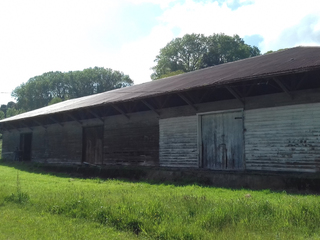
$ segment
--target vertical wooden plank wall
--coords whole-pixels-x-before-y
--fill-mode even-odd
[[[251,170],[291,171],[304,172],[315,172],[320,170],[320,103],[305,104],[259,109],[245,111],[245,141],[246,169]]]
[[[3,134],[2,153],[2,159],[10,160],[14,160],[16,148],[19,147],[20,139],[20,132],[16,130],[9,131],[11,132],[5,131]]]
[[[244,149],[243,122],[243,111],[229,111],[223,112],[201,115],[201,129],[202,153],[201,155],[203,167],[205,168],[217,170],[242,170],[244,166],[243,161]]]
[[[44,162],[53,163],[81,163],[82,155],[82,126],[77,123],[73,122],[71,123],[66,123],[62,126],[56,124],[48,126],[47,129],[40,127],[35,128],[33,132],[32,143],[32,161]]]
[[[151,112],[143,112],[131,114],[129,119],[122,115],[105,118],[104,137],[104,155],[103,164],[110,165],[126,165],[155,166],[159,166],[159,121],[157,115],[150,111]]]
[[[160,157],[160,166],[173,167],[191,167],[198,168],[197,132],[197,128],[198,116],[194,115],[195,116],[181,117],[172,118],[164,119],[160,119],[159,121],[160,141],[159,139],[160,151],[159,155]]]

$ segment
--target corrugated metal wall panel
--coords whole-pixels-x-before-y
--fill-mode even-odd
[[[160,147],[160,166],[175,167],[198,167],[198,161],[197,138],[197,126],[198,116],[190,116],[186,117],[181,117],[165,119],[159,119],[160,141],[159,145]]]
[[[251,170],[293,171],[304,172],[315,172],[320,170],[320,103],[308,104],[249,110],[245,111],[245,141],[246,169]]]

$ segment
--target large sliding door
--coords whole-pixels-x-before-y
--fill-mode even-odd
[[[83,162],[86,162],[92,164],[102,164],[103,162],[103,133],[104,129],[103,126],[96,126],[94,127],[87,127],[83,128]]]
[[[242,111],[235,111],[233,112],[222,112],[211,114],[201,115],[201,139],[200,139],[202,166],[205,168],[217,170],[239,170],[244,168],[243,159],[243,148],[244,144],[243,135],[243,115]]]

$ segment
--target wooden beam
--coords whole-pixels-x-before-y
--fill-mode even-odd
[[[45,129],[46,129],[46,126],[36,120],[33,120],[34,122]]]
[[[244,105],[244,101],[243,100],[237,92],[229,86],[226,86],[226,89],[238,100],[243,104],[241,105]]]
[[[16,130],[20,132],[19,128],[17,128],[13,125],[9,123],[5,123],[8,125],[14,130]]]
[[[91,110],[90,109],[86,109],[87,111],[97,118],[103,123],[104,123],[104,121],[99,115],[95,113]]]
[[[308,76],[308,72],[306,73],[305,73],[303,77],[302,77],[294,88],[296,91],[298,89],[307,77]]]
[[[193,102],[193,104],[198,104],[199,103],[197,98],[196,100],[194,96],[196,94],[191,95],[193,94],[190,94],[190,92],[185,92],[186,97],[185,95],[185,97],[188,99],[190,99],[190,102]]]
[[[134,110],[136,107],[137,101],[133,101],[135,102],[126,102],[121,105],[125,108],[125,109],[127,113],[131,113],[135,111]]]
[[[190,106],[195,110],[197,111],[198,110],[197,107],[194,106],[193,103],[184,96],[183,97],[182,93],[178,93],[177,95]]]
[[[112,107],[127,118],[128,119],[130,119],[130,117],[122,110],[118,107],[112,104],[111,105]]]
[[[216,90],[217,89],[211,89],[213,88],[209,89],[210,90],[206,89],[205,91],[201,96],[199,100],[199,104],[200,102],[201,104],[204,99],[209,93],[210,91],[212,95]]]
[[[280,87],[292,100],[293,98],[293,96],[287,88],[279,79],[274,77],[273,79]]]
[[[52,120],[56,123],[60,125],[62,128],[63,126],[63,124],[62,124],[53,117],[52,116],[48,116],[48,118]]]
[[[68,116],[72,119],[77,122],[81,125],[82,125],[82,122],[74,117],[73,118],[72,114],[68,113],[65,114]]]
[[[103,114],[104,116],[108,116],[108,115],[113,109],[114,108],[109,105],[105,105],[103,109]]]
[[[26,124],[22,122],[21,123],[22,125],[26,127],[32,131],[34,130]]]
[[[10,130],[5,127],[4,128],[4,124],[1,124],[1,131],[0,129],[1,132],[5,131],[12,132]]]
[[[252,91],[255,85],[253,82],[252,84],[250,84],[249,88],[247,90],[244,95],[244,97],[247,97]]]
[[[160,110],[161,109],[162,109],[171,97],[171,95],[165,95],[164,98],[165,96],[165,100],[161,102],[161,99],[160,102],[158,98],[161,98],[159,99],[163,98],[163,96],[155,97],[154,100],[158,105]]]
[[[140,101],[144,104],[151,110],[159,116],[160,114],[148,103],[144,100],[142,100]]]

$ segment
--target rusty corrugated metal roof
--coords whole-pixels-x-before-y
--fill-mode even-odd
[[[315,69],[320,69],[320,47],[297,47],[289,49],[259,56],[215,66],[183,74],[167,78],[136,85],[80,98],[69,100],[28,112],[5,119],[1,120],[0,122],[5,122],[57,113],[106,104],[110,104],[120,102],[126,102],[161,95],[172,92],[180,92],[190,89],[208,86],[226,85],[226,84],[271,76],[276,76],[291,73],[309,71]]]

